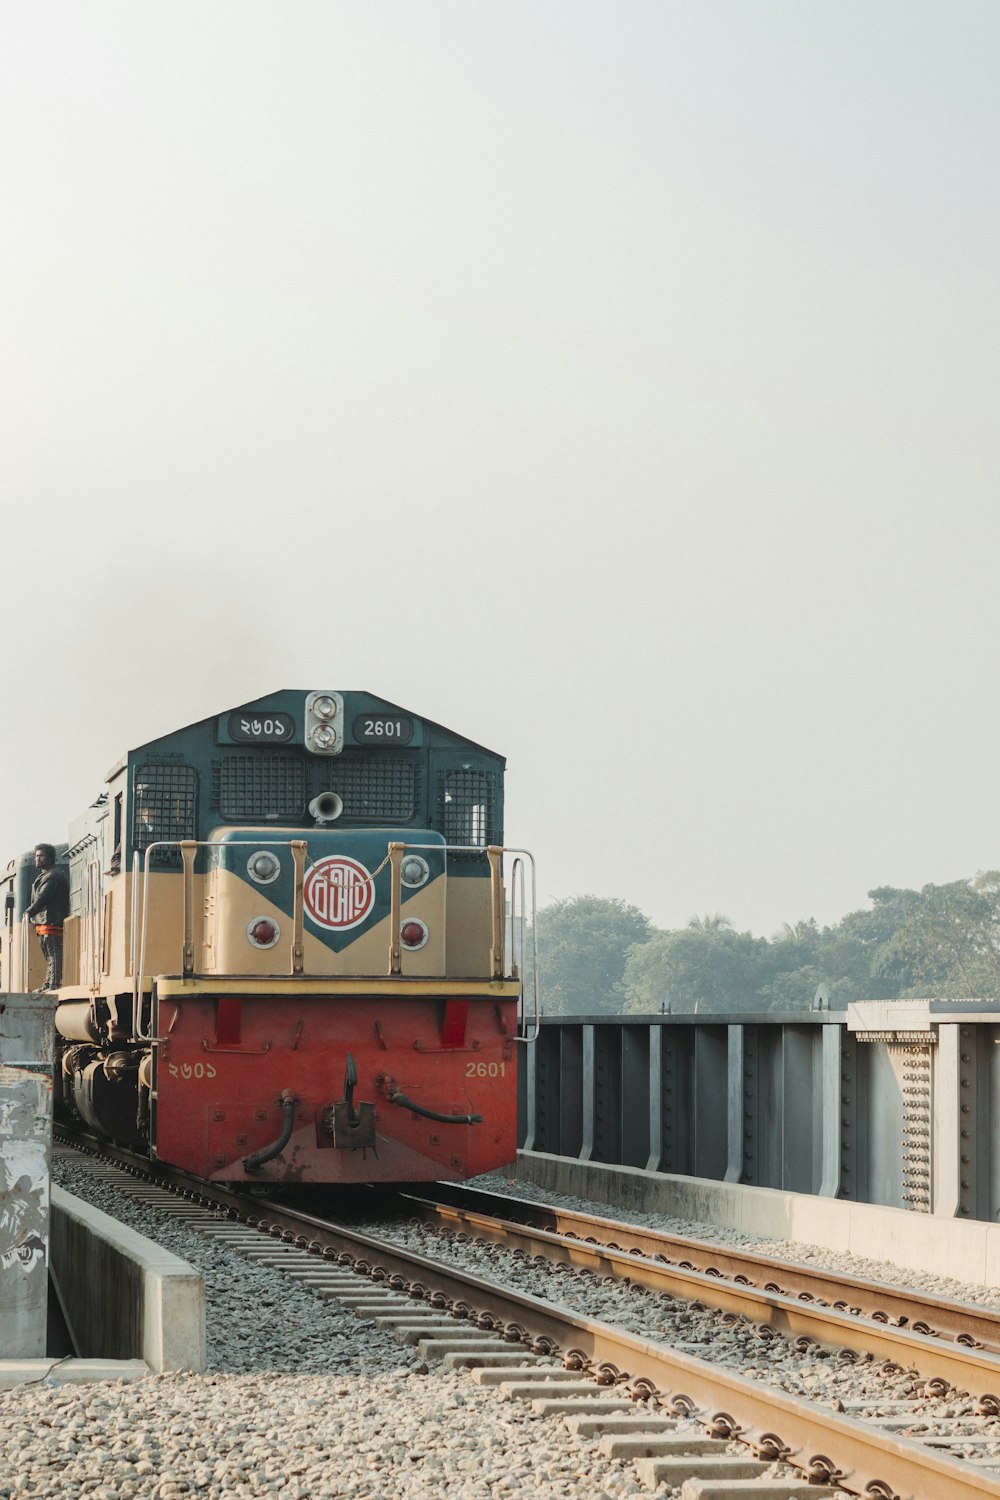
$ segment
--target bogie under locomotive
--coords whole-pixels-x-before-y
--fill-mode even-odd
[[[104,792],[72,829],[58,856],[69,866],[71,913],[64,925],[63,983],[55,994],[60,1107],[100,1134],[207,1179],[324,1183],[466,1178],[514,1160],[518,1042],[523,1040],[516,943],[531,855],[502,849],[504,759],[465,738],[364,692],[282,691],[140,746],[111,769]],[[0,984],[11,991],[40,985],[43,964],[23,911],[29,902],[33,863],[27,855],[7,865]]]

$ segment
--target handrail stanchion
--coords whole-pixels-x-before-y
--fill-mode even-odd
[[[194,864],[198,843],[192,840],[181,840],[180,846],[183,868],[183,896],[184,928],[182,958],[182,973],[185,978],[194,973]]]
[[[133,1022],[137,1019],[140,983],[138,944],[139,940],[139,902],[140,856],[138,851],[134,851],[133,856],[131,884],[130,961],[133,973]]]
[[[491,895],[491,936],[490,963],[491,977],[495,979],[503,978],[504,969],[504,901],[502,867],[503,851],[502,846],[489,846],[486,851],[490,869]]]
[[[536,885],[535,861],[530,851],[523,849],[510,849],[506,851],[517,856],[511,874],[512,892],[520,884],[520,905],[522,924],[526,914],[524,860],[530,861],[531,871],[531,946],[532,954],[531,973],[533,1004],[532,1028],[529,1035],[525,1026],[525,1034],[518,1036],[517,1041],[530,1045],[537,1041],[540,1030],[540,1008],[538,970]],[[521,972],[523,996],[523,975],[524,959],[522,930],[521,949]],[[514,941],[513,913],[514,899],[512,894],[512,954]],[[524,1019],[522,1002],[522,1024]]]
[[[523,927],[525,900],[524,869],[523,860],[518,855],[512,863],[510,878],[510,933],[511,977],[515,979],[521,978],[523,990]]]
[[[28,917],[23,915],[21,921],[20,986],[22,991],[26,990],[29,978],[29,941],[28,934],[30,925]]]
[[[290,844],[293,864],[293,931],[292,938],[291,971],[293,975],[301,975],[304,971],[304,886],[307,845],[306,840],[293,840]]]
[[[401,940],[400,936],[401,916],[401,871],[404,852],[406,844],[392,842],[387,845],[390,864],[390,929],[389,974],[397,974],[401,973]]]
[[[159,841],[146,846],[143,859],[142,906],[139,953],[138,978],[138,988],[133,1025],[135,1036],[138,1040],[149,1041],[153,1040],[152,1025],[152,1008],[150,1012],[150,1029],[148,1033],[143,1032],[141,1025],[141,1010],[145,971],[148,919],[148,883],[150,856],[152,850],[166,846],[167,841]]]
[[[540,1031],[539,969],[538,962],[537,929],[536,881],[534,856],[528,850],[521,850],[517,853],[523,854],[531,863],[532,912],[531,919],[532,969],[533,1011],[533,1029],[531,1034],[518,1039],[530,1045],[537,1041]]]
[[[100,981],[101,891],[101,873],[99,859],[90,859],[87,868],[88,892],[88,930],[90,981],[89,987],[94,991],[98,989]]]

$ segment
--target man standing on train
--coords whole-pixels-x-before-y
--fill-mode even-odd
[[[32,885],[32,899],[24,914],[34,925],[47,966],[45,980],[40,990],[56,990],[60,985],[62,980],[63,924],[69,912],[69,884],[66,870],[56,864],[55,847],[47,843],[39,843],[34,850],[36,868],[39,872]]]

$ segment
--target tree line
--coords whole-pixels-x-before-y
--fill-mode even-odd
[[[683,928],[657,931],[642,910],[619,899],[584,895],[557,901],[537,913],[536,935],[543,1014],[555,1015],[801,1010],[810,1008],[821,991],[832,1009],[863,998],[1000,998],[1000,871],[987,871],[969,879],[912,890],[883,886],[869,892],[870,907],[851,912],[833,926],[821,927],[813,920],[795,922],[768,939],[737,931],[722,914],[694,918]],[[525,963],[530,973],[530,935]]]

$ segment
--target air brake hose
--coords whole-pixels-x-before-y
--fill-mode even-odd
[[[298,1102],[292,1091],[285,1089],[278,1098],[283,1110],[283,1124],[280,1136],[271,1144],[244,1158],[243,1163],[244,1169],[249,1172],[255,1171],[262,1165],[280,1155],[290,1139],[294,1125],[295,1111]]]
[[[398,1092],[389,1096],[391,1102],[401,1107],[408,1109],[418,1115],[431,1120],[448,1124],[465,1124],[482,1123],[483,1117],[479,1114],[457,1115],[450,1115],[427,1108],[415,1103],[401,1093]]]

